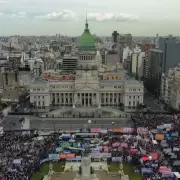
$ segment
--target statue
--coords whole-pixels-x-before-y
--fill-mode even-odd
[[[123,176],[124,175],[123,168],[123,163],[121,162],[119,166],[120,172]]]
[[[53,168],[53,164],[51,162],[49,165],[49,170],[52,170]]]
[[[77,173],[75,178],[72,180],[99,180],[96,176],[93,171],[93,168],[91,166],[91,158],[89,157],[83,157],[81,161],[81,167],[80,165],[81,169],[81,173]]]
[[[49,165],[49,171],[48,176],[50,176],[51,177],[54,173],[53,168],[53,164],[51,162]]]

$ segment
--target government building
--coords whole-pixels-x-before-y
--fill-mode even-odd
[[[82,115],[88,113],[94,116],[101,116],[103,112],[108,113],[106,112],[112,113],[113,108],[115,112],[119,111],[130,112],[135,112],[138,105],[143,104],[144,88],[142,83],[130,77],[124,69],[118,63],[111,66],[107,64],[102,64],[102,60],[100,52],[96,49],[95,44],[95,40],[91,34],[89,30],[87,21],[86,21],[84,33],[81,36],[77,44],[78,51],[72,55],[70,54],[66,55],[66,60],[69,55],[69,59],[73,59],[77,60],[77,65],[74,71],[61,70],[47,71],[42,72],[41,76],[34,79],[30,86],[30,101],[33,106],[35,111],[46,114],[51,113],[57,114],[57,112],[71,113],[75,116]]]

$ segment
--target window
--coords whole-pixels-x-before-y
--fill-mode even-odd
[[[129,101],[129,106],[131,106],[131,101]]]
[[[131,98],[131,96],[128,97]]]

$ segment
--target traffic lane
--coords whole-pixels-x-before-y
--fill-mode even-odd
[[[51,131],[58,130],[74,130],[88,128],[88,129],[91,128],[95,128],[108,129],[119,128],[123,126],[117,126],[119,125],[114,126],[107,124],[98,125],[92,126],[94,125],[89,126],[79,125],[81,126],[73,125],[53,125],[49,126],[45,125],[40,125],[40,126],[37,124],[33,124],[35,125],[31,125],[30,128],[30,129],[45,130],[53,130]],[[131,127],[133,126],[128,126],[128,125],[125,127]]]
[[[38,121],[40,122],[31,122],[30,124],[30,128],[33,129],[52,129],[50,130],[57,129],[77,129],[86,127],[91,128],[103,128],[108,129],[108,128],[125,127],[133,127],[133,123],[127,123],[127,122],[124,124],[120,123],[116,123],[112,124],[111,122],[109,123],[103,123],[105,122],[93,124],[92,122],[92,124],[88,124],[87,121],[84,123],[79,124],[71,123],[67,123],[69,124],[65,123],[66,124],[61,123],[57,123],[56,121],[46,122],[42,122]]]
[[[77,121],[70,120],[64,121],[66,120],[47,120],[49,121],[43,120],[31,120],[30,123],[33,124],[57,124],[62,125],[62,124],[66,125],[73,124],[80,126],[78,125],[84,125],[89,124],[87,120],[83,120],[85,121],[81,120]],[[107,124],[111,125],[114,124],[114,125],[118,124],[122,126],[131,125],[133,125],[133,121],[129,120],[119,120],[119,121],[117,120],[113,121],[109,120],[103,121],[104,120],[100,120],[96,121],[92,121],[91,124],[92,125],[98,125]]]
[[[157,101],[150,97],[146,95],[144,97],[144,103],[147,107],[148,108],[149,106],[150,110],[158,111],[162,111],[163,109],[162,105],[157,103]]]

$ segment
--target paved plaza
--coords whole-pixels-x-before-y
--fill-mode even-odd
[[[51,180],[73,180],[75,177],[76,173],[74,172],[65,172],[65,173],[53,175],[51,178]],[[109,175],[107,172],[99,171],[94,172],[96,173],[98,179],[101,180],[120,180],[120,176],[117,175],[116,177],[115,175],[113,176]],[[129,180],[128,175],[127,177],[126,175],[122,177],[121,180]]]

